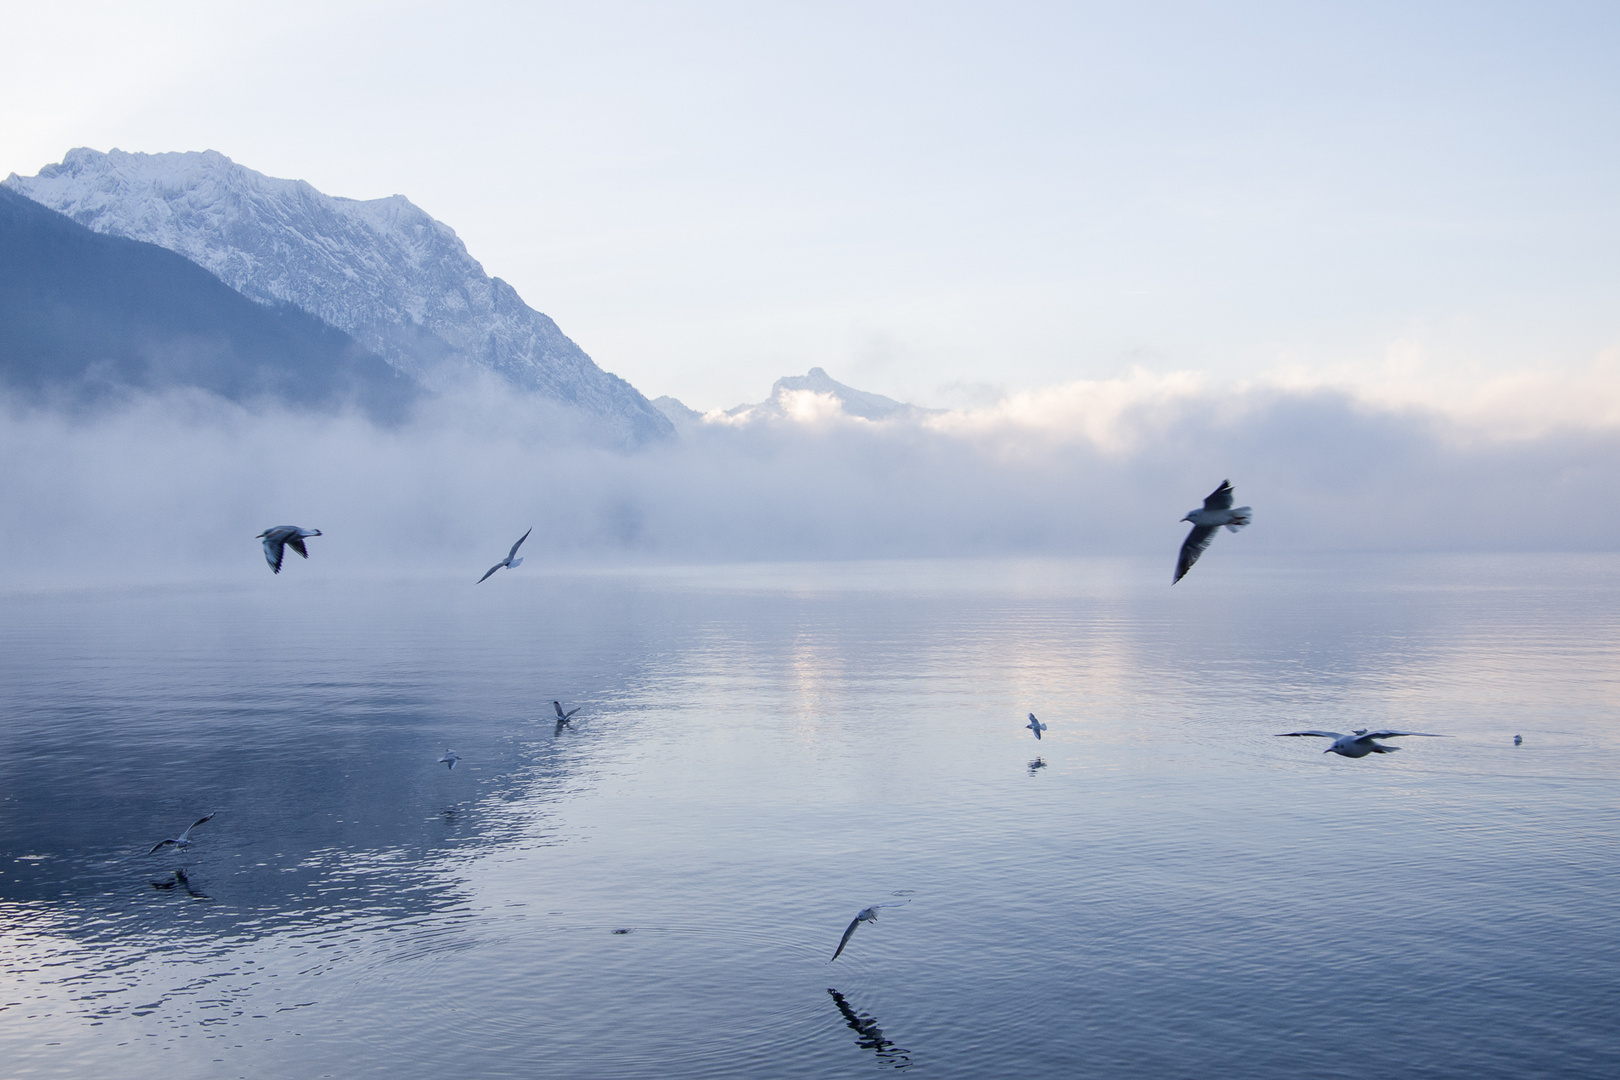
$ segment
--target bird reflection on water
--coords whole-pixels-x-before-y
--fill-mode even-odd
[[[211,900],[210,896],[196,889],[192,884],[183,868],[176,869],[169,879],[150,881],[153,888],[163,890],[173,890],[177,885],[183,888],[189,898],[199,900]]]
[[[1042,757],[1037,757],[1028,763],[1028,769],[1029,775],[1034,776],[1041,769],[1045,768],[1047,764]]]
[[[870,1015],[863,1016],[856,1011],[839,992],[829,987],[828,992],[845,1020],[848,1027],[858,1033],[857,1046],[873,1050],[881,1063],[897,1069],[909,1067],[912,1063],[909,1052],[884,1036],[882,1029]]]

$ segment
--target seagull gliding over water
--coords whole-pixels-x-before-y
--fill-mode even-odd
[[[875,922],[878,910],[882,908],[900,906],[911,901],[907,900],[898,903],[880,904],[875,904],[862,909],[851,922],[844,933],[836,951],[829,962],[835,961],[842,952],[858,926],[862,921]]]
[[[524,559],[516,557],[517,551],[532,531],[532,527],[513,544],[507,557],[493,566],[480,578],[478,583],[481,583],[495,573],[499,568],[516,568]]]
[[[452,750],[447,750],[444,756],[438,759],[438,763],[446,763],[449,770],[453,770],[456,763],[461,757]]]
[[[1231,483],[1227,480],[1206,498],[1202,508],[1190,511],[1182,520],[1194,524],[1180,550],[1176,572],[1172,584],[1180,581],[1207,548],[1217,530],[1222,526],[1234,533],[1250,523],[1252,516],[1250,507],[1232,508],[1234,498]]]
[[[559,735],[564,728],[570,726],[571,717],[579,711],[581,707],[576,707],[566,712],[562,709],[559,701],[554,700],[553,704],[556,715],[556,725],[554,736]]]
[[[1038,741],[1042,738],[1041,732],[1047,729],[1048,725],[1037,720],[1034,714],[1030,712],[1029,717],[1029,723],[1025,726],[1033,731]]]
[[[1380,754],[1394,752],[1400,748],[1381,744],[1373,740],[1404,736],[1447,737],[1435,734],[1393,730],[1376,730],[1359,729],[1349,734],[1317,730],[1307,730],[1283,733],[1277,737],[1309,736],[1324,737],[1334,740],[1332,744],[1324,753],[1334,753],[1350,758],[1360,758],[1373,753]]]
[[[165,846],[173,845],[181,849],[188,847],[191,842],[189,835],[193,829],[210,820],[215,814],[211,813],[198,819],[189,825],[178,837],[161,840],[150,849],[149,854],[155,853]]]
[[[262,540],[265,556],[274,573],[279,574],[282,564],[285,547],[290,547],[302,557],[308,559],[308,552],[304,543],[305,538],[323,535],[319,529],[305,529],[298,526],[284,525],[268,529],[257,537]]]

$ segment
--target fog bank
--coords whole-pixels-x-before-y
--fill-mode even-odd
[[[530,525],[529,565],[908,557],[1163,553],[1167,579],[1184,530],[1177,520],[1227,477],[1257,520],[1240,538],[1218,541],[1215,557],[1315,550],[1614,550],[1620,531],[1620,427],[1567,425],[1497,437],[1425,408],[1372,405],[1331,389],[1207,388],[1193,379],[1134,377],[1004,400],[990,408],[876,422],[846,416],[834,401],[807,395],[782,417],[685,424],[679,439],[627,452],[595,445],[548,408],[483,388],[421,403],[401,425],[380,427],[358,414],[320,415],[237,405],[194,390],[136,397],[96,414],[69,415],[12,400],[0,404],[1,586],[23,587],[123,581],[216,579],[267,573],[254,536],[269,525],[292,523],[323,529],[308,564],[292,557],[288,572],[301,575],[481,574]]]

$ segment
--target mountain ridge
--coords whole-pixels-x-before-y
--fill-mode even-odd
[[[247,168],[216,151],[146,154],[76,148],[32,178],[11,174],[2,185],[101,233],[151,243],[185,256],[249,299],[269,304],[291,304],[342,330],[395,367],[430,387],[442,389],[479,370],[492,372],[511,384],[583,411],[604,423],[628,446],[672,435],[672,423],[629,383],[601,369],[545,315],[529,307],[506,281],[488,275],[452,230],[400,195],[365,201],[326,195],[304,181],[273,178]]]
[[[245,404],[268,398],[305,409],[357,405],[378,420],[398,420],[421,394],[421,387],[343,332],[291,305],[266,306],[252,301],[183,256],[156,245],[95,232],[15,192],[0,187],[0,382],[12,391],[40,399],[84,405],[138,391],[193,387]]]

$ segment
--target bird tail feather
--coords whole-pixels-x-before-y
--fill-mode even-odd
[[[523,557],[512,559],[509,564],[509,568],[515,568],[523,563]]]
[[[1241,507],[1233,511],[1233,520],[1226,525],[1227,530],[1234,533],[1251,523],[1252,517],[1251,507]]]

